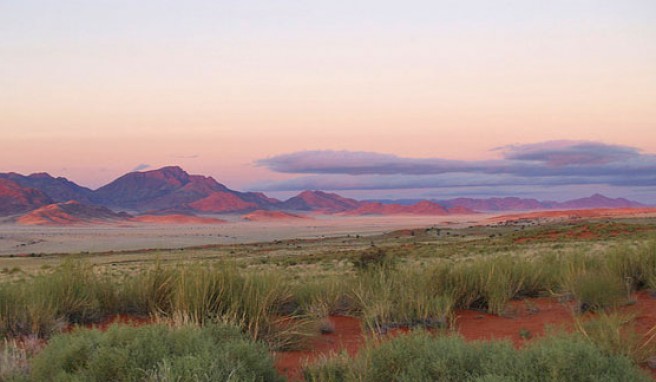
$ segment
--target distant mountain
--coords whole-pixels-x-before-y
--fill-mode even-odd
[[[152,171],[140,172],[131,172],[120,177],[95,191],[96,197],[106,205],[137,210],[154,210],[175,208],[180,205],[206,197],[213,192],[220,191],[227,191],[226,187],[216,182],[211,178],[199,177],[192,177],[178,166],[171,166]]]
[[[310,211],[318,211],[330,213],[342,212],[355,209],[361,206],[357,200],[346,198],[334,193],[328,193],[321,191],[310,191],[308,190],[277,205],[277,208],[285,210]]]
[[[9,216],[27,212],[51,203],[54,201],[44,193],[36,189],[22,186],[12,181],[5,179],[0,179],[0,216]]]
[[[17,219],[18,224],[31,225],[64,225],[90,223],[102,223],[126,220],[132,217],[125,213],[117,213],[107,208],[102,206],[82,204],[76,201],[70,201],[68,202],[51,204],[41,207],[22,216]]]
[[[474,213],[474,211],[461,207],[456,207],[452,210],[450,210],[441,205],[434,202],[424,200],[411,205],[393,204],[385,204],[378,202],[362,202],[358,208],[344,212],[348,215],[427,215],[434,216],[456,214],[465,214]]]
[[[539,201],[535,199],[525,199],[513,197],[499,198],[476,199],[472,198],[459,198],[440,201],[439,203],[449,208],[462,207],[478,211],[522,211],[543,210],[566,209],[582,209],[605,208],[634,208],[645,207],[640,203],[622,198],[609,198],[600,194],[594,194],[593,196],[563,202],[547,201]]]
[[[634,208],[643,207],[646,206],[640,203],[622,198],[609,198],[598,193],[588,197],[576,199],[556,204],[553,208],[562,209],[585,209],[608,208]]]
[[[111,209],[153,213],[184,214],[196,212],[207,213],[246,213],[259,210],[278,211],[310,211],[331,214],[347,213],[351,215],[388,215],[401,214],[428,215],[467,214],[476,211],[523,211],[569,209],[615,208],[635,208],[644,207],[640,203],[622,198],[612,199],[597,193],[589,197],[560,202],[513,197],[493,198],[460,198],[444,200],[418,200],[409,199],[393,201],[360,201],[344,197],[334,193],[307,190],[285,201],[270,198],[262,193],[234,191],[210,177],[189,174],[177,166],[169,166],[155,170],[140,172],[131,172],[94,191],[76,184],[62,177],[55,178],[46,173],[35,173],[28,176],[15,173],[0,173],[0,216],[7,216],[31,211],[48,204],[73,200],[85,205],[97,205],[107,207]]]
[[[39,190],[44,193],[55,202],[63,202],[71,200],[75,200],[84,203],[94,203],[93,191],[87,188],[78,185],[61,176],[56,178],[46,173],[35,173],[27,176],[11,172],[9,173],[0,173],[0,179],[4,179],[12,181],[23,187],[27,187]]]
[[[483,199],[467,198],[459,198],[441,201],[440,203],[450,208],[458,207],[462,207],[478,211],[520,211],[544,209],[551,209],[557,202],[545,201],[539,201],[535,199],[526,199],[514,197],[508,197],[500,198],[494,197],[492,198]]]
[[[140,211],[176,210],[181,211],[188,210],[217,213],[250,211],[260,208],[266,208],[277,203],[276,199],[270,199],[260,193],[243,193],[231,190],[210,177],[189,174],[176,165],[155,170],[143,172],[131,172],[96,190],[94,196],[104,205]]]

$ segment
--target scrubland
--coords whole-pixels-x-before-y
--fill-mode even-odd
[[[435,381],[508,381],[651,380],[645,368],[656,354],[656,329],[636,327],[637,314],[626,307],[638,306],[636,296],[656,289],[656,227],[650,219],[564,223],[544,225],[525,224],[480,226],[458,229],[432,227],[395,231],[369,238],[351,234],[332,238],[150,251],[0,258],[0,334],[5,338],[0,355],[0,380],[136,380],[153,381],[184,380],[284,380],[286,371],[275,369],[276,357],[288,351],[310,352],[315,338],[332,331],[327,317],[343,314],[359,318],[367,343],[355,354],[335,352],[304,363],[302,375],[308,381]],[[468,341],[458,331],[459,312],[472,310],[513,320],[512,302],[523,299],[529,307],[533,299],[549,299],[570,309],[573,325],[567,328],[554,327],[519,346],[506,340]],[[656,311],[640,311],[647,316],[656,324]],[[520,333],[528,339],[538,333]]]

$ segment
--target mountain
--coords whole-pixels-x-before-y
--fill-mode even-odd
[[[450,210],[441,205],[434,202],[424,200],[411,205],[393,204],[385,204],[378,202],[364,202],[357,208],[344,213],[348,215],[420,215],[437,216],[453,214],[465,214],[474,213],[474,211],[461,207],[455,207],[454,210]]]
[[[622,198],[609,198],[600,194],[594,194],[593,196],[563,202],[547,201],[539,201],[535,199],[526,199],[514,197],[480,199],[468,198],[459,198],[446,200],[438,202],[450,208],[463,207],[478,211],[529,211],[533,210],[578,209],[609,208],[634,208],[645,207],[640,203]]]
[[[172,166],[144,172],[131,172],[98,189],[93,195],[103,204],[109,206],[141,211],[149,211],[172,210],[183,211],[187,210],[218,213],[246,211],[269,207],[279,202],[275,199],[271,199],[259,193],[243,193],[231,190],[210,177],[189,174],[179,167]]]
[[[484,199],[466,198],[459,198],[441,201],[439,202],[449,208],[462,207],[473,210],[480,211],[519,211],[545,209],[553,208],[556,202],[544,201],[539,201],[535,199],[528,199],[513,197],[508,197],[500,198],[495,197]]]
[[[56,178],[46,173],[35,173],[27,176],[11,172],[9,173],[0,173],[0,179],[4,179],[12,181],[21,186],[36,189],[44,193],[55,202],[64,202],[70,200],[75,200],[84,203],[94,203],[93,191],[87,188],[78,185],[61,176]]]
[[[201,177],[192,177],[178,166],[173,166],[145,172],[131,172],[120,177],[95,191],[96,197],[106,205],[137,210],[160,209],[168,209],[176,207],[182,204],[200,199],[216,191],[227,191],[226,187],[209,178]]]
[[[554,208],[563,209],[585,209],[608,208],[635,208],[644,207],[644,205],[640,203],[622,198],[609,198],[598,193],[588,197],[576,199],[556,204]]]
[[[235,193],[229,192],[214,192],[203,198],[188,204],[190,208],[196,211],[216,213],[229,212],[235,212],[253,210],[257,209],[259,205],[253,202],[248,202]]]
[[[5,179],[0,179],[0,216],[8,216],[23,213],[51,203],[54,201],[41,191],[31,188],[22,186],[12,181]]]
[[[102,206],[82,204],[76,201],[70,201],[68,202],[51,204],[41,207],[22,216],[17,219],[18,224],[31,225],[64,225],[88,223],[100,223],[127,220],[132,217],[125,213],[117,213],[107,208]]]
[[[346,198],[334,193],[328,193],[320,191],[311,191],[307,190],[277,205],[277,209],[304,211],[318,211],[330,213],[342,212],[358,208],[361,204],[357,200]]]
[[[269,197],[262,193],[234,191],[210,177],[189,174],[177,166],[169,166],[155,170],[140,172],[131,172],[94,191],[76,184],[62,177],[54,177],[46,173],[36,173],[27,176],[15,173],[0,173],[0,216],[18,214],[35,209],[47,204],[74,200],[85,205],[100,205],[112,209],[154,213],[184,214],[196,212],[207,213],[246,213],[258,210],[291,211],[311,211],[332,214],[338,213],[387,215],[394,214],[434,215],[447,214],[466,214],[475,211],[518,211],[603,208],[633,208],[644,207],[639,203],[621,198],[612,199],[597,193],[589,197],[560,202],[512,197],[479,199],[473,198],[460,198],[445,200],[360,201],[321,191],[305,191],[283,202]]]

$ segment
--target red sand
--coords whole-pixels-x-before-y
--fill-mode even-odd
[[[471,310],[457,310],[455,327],[458,333],[468,340],[509,339],[519,348],[533,339],[543,336],[548,327],[559,328],[569,331],[574,327],[573,303],[560,303],[554,298],[534,298],[511,301],[504,317]],[[277,370],[291,381],[302,381],[302,366],[333,353],[338,353],[343,349],[353,356],[366,341],[358,318],[335,316],[329,318],[335,328],[334,333],[316,337],[308,351],[279,352],[275,354]],[[656,325],[656,299],[643,291],[635,295],[636,303],[621,308],[620,312],[636,314],[636,330],[643,335]],[[647,369],[654,376],[656,380],[656,371]],[[405,330],[395,331],[394,335],[404,332]]]
[[[516,214],[497,216],[490,219],[491,221],[498,222],[513,221],[535,219],[571,219],[594,218],[623,217],[656,216],[656,208],[605,208],[603,209],[591,209],[569,210],[547,211],[540,211]]]
[[[360,347],[364,344],[365,338],[358,318],[343,316],[332,316],[328,319],[335,328],[333,333],[317,336],[312,342],[309,350],[301,351],[279,352],[275,354],[276,368],[279,372],[287,377],[291,381],[303,381],[301,373],[303,365],[333,353],[338,353],[342,350],[346,350],[350,355],[354,355]]]
[[[654,229],[649,227],[631,227],[625,224],[609,223],[601,223],[599,224],[578,224],[574,227],[564,231],[552,230],[538,233],[532,236],[525,236],[514,239],[514,242],[520,244],[538,241],[557,241],[561,239],[571,239],[590,240],[602,238],[616,237],[626,235],[630,235],[637,231],[649,231]]]
[[[561,328],[568,331],[574,328],[573,302],[561,303],[554,298],[532,298],[510,302],[504,316],[498,316],[471,310],[457,310],[455,326],[458,333],[468,340],[509,339],[519,348],[530,341],[543,335],[547,327]],[[274,353],[277,370],[291,381],[302,381],[302,366],[345,349],[352,357],[366,341],[359,318],[342,316],[332,316],[328,318],[334,329],[334,333],[318,335],[312,340],[308,350],[283,352]],[[651,297],[648,292],[642,291],[633,295],[637,303],[619,308],[621,313],[632,313],[636,315],[635,324],[637,332],[645,334],[656,325],[656,298]],[[151,323],[152,319],[145,317],[138,317],[123,315],[110,316],[100,323],[86,326],[106,330],[111,324],[118,323],[137,326]],[[397,330],[386,338],[407,332],[407,330]],[[656,380],[656,371],[645,368]],[[72,331],[75,326],[67,328]],[[587,317],[594,317],[591,313]]]

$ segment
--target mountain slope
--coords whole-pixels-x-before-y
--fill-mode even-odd
[[[585,209],[608,208],[631,208],[644,207],[644,205],[640,203],[622,198],[609,198],[600,194],[595,194],[589,197],[576,199],[556,204],[553,208],[564,209]]]
[[[71,200],[75,200],[84,203],[94,203],[93,191],[87,188],[78,185],[61,176],[56,178],[46,173],[35,173],[27,176],[11,172],[9,173],[0,173],[0,179],[4,179],[12,181],[21,186],[36,189],[42,192],[55,202],[63,202]]]
[[[102,206],[82,204],[76,201],[70,201],[68,202],[51,204],[41,207],[22,216],[17,219],[18,224],[31,225],[64,225],[90,223],[101,223],[125,220],[130,218],[131,216],[125,213],[116,213],[107,208]]]
[[[546,202],[535,200],[537,199],[528,199],[513,197],[509,197],[499,198],[495,197],[493,198],[482,199],[468,198],[459,198],[442,201],[440,203],[448,207],[462,207],[478,211],[514,211],[533,210],[551,208],[555,202],[546,201]]]
[[[341,212],[356,209],[361,205],[357,200],[346,198],[334,193],[328,193],[320,191],[304,191],[298,195],[287,200],[279,204],[277,207],[286,210],[311,211],[318,211],[332,213]]]
[[[450,208],[457,207],[463,207],[478,211],[520,211],[543,210],[566,209],[616,208],[632,208],[645,207],[640,203],[622,198],[611,198],[598,194],[591,195],[593,196],[563,202],[547,201],[541,201],[534,199],[527,199],[514,197],[496,198],[477,199],[473,198],[458,198],[438,202]]]
[[[96,190],[95,197],[107,206],[143,211],[155,211],[170,210],[183,211],[188,210],[217,213],[250,211],[260,208],[266,208],[276,204],[278,200],[267,198],[264,194],[254,193],[243,193],[231,190],[210,177],[189,174],[176,165],[155,170],[143,172],[131,172]]]
[[[377,202],[363,202],[358,208],[345,212],[346,215],[415,215],[436,216],[440,216],[452,214],[465,214],[474,213],[474,211],[461,207],[456,207],[451,211],[443,206],[434,202],[428,201],[421,201],[413,205],[391,204],[384,204]]]
[[[40,207],[52,203],[52,199],[42,192],[32,188],[24,187],[12,181],[4,179],[0,179],[0,216],[8,216],[23,213]]]

